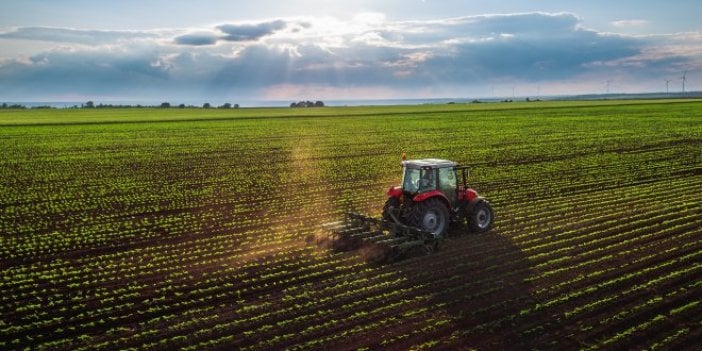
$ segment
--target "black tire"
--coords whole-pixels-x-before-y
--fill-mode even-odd
[[[449,226],[449,211],[445,204],[438,199],[432,198],[417,204],[416,207],[413,218],[413,225],[424,230],[435,233],[440,236],[444,236]]]
[[[470,210],[467,216],[468,225],[471,232],[480,233],[485,233],[491,229],[494,221],[494,213],[490,205],[487,201],[483,200],[479,200]]]
[[[382,217],[382,219],[387,221],[394,222],[394,221],[390,215],[390,207],[392,207],[396,209],[395,213],[399,213],[398,208],[399,209],[401,204],[399,199],[395,197],[390,197],[386,202],[383,208]],[[398,216],[396,215],[396,217],[400,217]]]

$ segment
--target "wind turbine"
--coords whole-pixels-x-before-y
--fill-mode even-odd
[[[685,91],[685,87],[686,79],[687,70],[686,70],[681,78],[682,82],[682,92],[684,95]]]
[[[671,80],[667,79],[665,80],[666,82],[666,95],[670,94],[669,93],[669,84]]]

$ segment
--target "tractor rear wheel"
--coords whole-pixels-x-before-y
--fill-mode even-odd
[[[490,205],[487,201],[483,200],[479,200],[470,210],[470,211],[467,215],[468,224],[471,231],[478,233],[482,233],[486,232],[490,230],[492,226],[494,217],[493,211]]]
[[[417,206],[413,220],[413,225],[424,230],[443,236],[447,230],[449,222],[449,213],[447,207],[439,200],[435,198],[431,198],[415,205]]]

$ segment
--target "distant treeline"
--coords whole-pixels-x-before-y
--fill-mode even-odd
[[[107,104],[99,103],[97,104],[92,101],[88,101],[79,105],[68,106],[62,108],[76,109],[109,108],[193,108],[199,108],[208,109],[212,108],[225,109],[237,109],[241,106],[238,104],[225,103],[219,106],[213,106],[209,103],[205,103],[201,106],[181,104],[176,105],[168,102],[164,102],[159,105],[145,105],[139,104],[135,105],[123,104]],[[15,104],[1,103],[0,109],[49,109],[58,108],[47,105],[37,106],[27,106],[19,104]],[[292,102],[289,106],[293,108],[325,107],[325,103],[322,101],[300,101],[298,102]]]
[[[172,105],[168,102],[164,102],[159,105],[143,105],[139,104],[135,105],[113,104],[104,104],[102,103],[96,104],[92,101],[88,101],[80,105],[74,105],[66,108],[78,109],[103,108],[199,108],[208,109],[212,108],[227,109],[235,108],[236,109],[240,108],[239,104],[226,103],[219,106],[213,106],[209,103],[205,103],[201,106],[181,104],[177,105]],[[26,107],[28,106],[17,104],[1,103],[0,109],[49,109],[56,108],[48,105]]]
[[[0,105],[0,109],[27,109],[27,107],[23,105],[19,104],[12,104],[2,103],[2,105]],[[37,106],[32,108],[40,109],[38,108],[52,108],[49,106]]]
[[[310,101],[301,101],[297,102],[292,102],[290,105],[291,108],[298,108],[317,107],[324,107],[325,105],[323,101],[318,101],[314,102]]]

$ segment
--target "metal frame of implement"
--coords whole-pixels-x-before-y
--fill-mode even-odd
[[[353,250],[365,244],[371,244],[379,252],[374,261],[392,261],[410,250],[423,246],[428,253],[436,250],[442,238],[440,235],[417,228],[394,222],[368,216],[354,212],[346,212],[344,221],[335,222],[324,224],[325,229],[331,232],[332,242],[332,248],[341,251]]]

